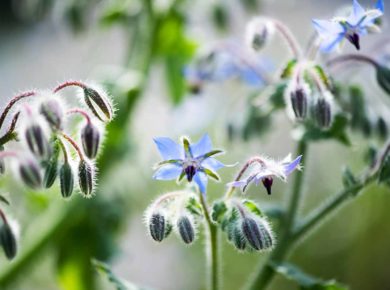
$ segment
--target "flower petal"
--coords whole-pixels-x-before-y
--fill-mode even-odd
[[[284,165],[284,172],[286,176],[287,176],[292,173],[295,169],[299,168],[300,163],[302,156],[303,155],[300,155],[294,160],[290,163],[286,165]]]
[[[377,9],[383,13],[384,13],[384,4],[383,0],[378,0],[375,5],[375,9]]]
[[[246,185],[247,184],[247,180],[242,180],[238,181],[235,181],[225,184],[229,187],[242,187]]]
[[[325,38],[321,41],[320,50],[326,53],[332,52],[336,47],[343,39],[345,35],[344,34],[340,34],[338,35],[334,35],[331,37]]]
[[[201,172],[198,171],[195,175],[193,179],[194,182],[198,185],[199,189],[202,194],[205,194],[207,189],[207,185],[208,181],[207,176],[205,173]]]
[[[157,170],[153,176],[154,179],[161,180],[173,180],[177,178],[181,173],[183,168],[175,164],[168,164],[161,167]]]
[[[353,0],[353,6],[352,11],[348,18],[347,19],[348,24],[352,26],[356,26],[361,20],[365,15],[365,9],[359,4],[357,0]]]
[[[314,25],[314,27],[317,31],[320,36],[324,38],[328,38],[330,36],[339,34],[344,32],[345,28],[339,23],[334,21],[324,20],[313,19],[312,21]]]
[[[191,146],[191,151],[193,155],[194,158],[196,158],[209,152],[212,150],[212,143],[210,138],[208,134],[206,132],[198,142],[192,145]]]
[[[154,138],[154,141],[163,159],[167,160],[168,159],[183,159],[183,151],[179,144],[176,143],[176,142],[169,138],[165,137],[160,137],[158,138]]]
[[[213,158],[207,158],[200,164],[204,167],[213,171],[216,171],[226,166],[221,162]]]
[[[359,24],[359,28],[362,29],[366,28],[367,26],[371,26],[375,24],[375,19],[382,16],[383,14],[383,12],[378,9],[374,9],[366,12],[364,20]]]

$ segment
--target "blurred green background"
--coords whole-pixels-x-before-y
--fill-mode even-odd
[[[21,240],[19,257],[9,264],[2,256],[0,270],[0,289],[24,290],[37,289],[114,289],[90,266],[91,257],[109,262],[117,275],[136,284],[158,289],[180,290],[203,289],[205,272],[203,243],[200,239],[193,247],[186,247],[173,237],[158,245],[149,238],[143,220],[143,211],[158,194],[178,188],[176,183],[152,181],[152,166],[159,158],[152,141],[153,136],[177,137],[184,133],[195,140],[206,131],[211,135],[215,145],[229,152],[221,158],[227,163],[243,162],[249,157],[260,153],[279,158],[295,150],[290,131],[292,124],[283,112],[276,114],[268,132],[245,141],[238,138],[229,141],[226,124],[241,124],[245,118],[250,90],[244,84],[234,81],[207,85],[201,95],[190,95],[181,76],[181,69],[199,49],[227,38],[242,42],[246,22],[255,15],[264,14],[283,20],[304,44],[312,34],[311,17],[328,17],[341,5],[347,5],[350,1],[323,1],[315,0],[279,1],[231,0],[227,1],[113,0],[1,0],[0,5],[0,100],[3,105],[14,93],[31,88],[52,88],[59,82],[70,79],[99,81],[108,88],[118,109],[117,119],[109,127],[104,153],[98,163],[100,170],[99,187],[96,198],[87,200],[76,194],[69,202],[61,199],[57,186],[48,191],[30,192],[7,176],[0,180],[4,192],[8,192],[12,203],[11,214],[21,222]],[[293,253],[291,259],[308,272],[326,279],[335,279],[357,290],[389,290],[390,233],[389,220],[390,193],[388,188],[372,186],[325,223],[312,235],[305,239]],[[356,173],[363,166],[362,153],[373,140],[353,134],[353,145],[348,148],[334,142],[318,142],[310,148],[306,179],[304,213],[340,189],[342,166],[348,163]],[[264,254],[239,254],[223,240],[224,289],[233,290],[243,285]],[[287,184],[276,182],[273,196],[266,196],[261,188],[251,188],[248,194],[265,208],[285,201]],[[359,75],[341,75],[340,79],[363,83],[372,94],[383,94],[373,81],[368,68]],[[277,38],[262,54],[270,57],[276,66],[288,59],[285,48]],[[278,276],[270,289],[298,289],[294,283]],[[225,184],[212,182],[209,187],[209,198],[217,198],[223,194]],[[383,35],[373,36],[363,43],[363,51],[369,52],[375,40],[385,37],[388,30],[385,26]],[[223,182],[231,181],[236,169],[226,168],[221,171]]]

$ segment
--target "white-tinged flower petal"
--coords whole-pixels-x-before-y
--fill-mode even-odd
[[[207,175],[205,173],[198,171],[195,175],[193,179],[193,180],[198,186],[201,193],[204,194],[206,193],[207,186],[208,180]]]
[[[177,178],[181,173],[182,171],[182,167],[177,165],[178,164],[168,164],[161,167],[157,170],[153,176],[154,179],[159,180],[173,180]]]
[[[212,151],[212,143],[210,138],[208,134],[206,132],[198,142],[192,145],[190,145],[193,156],[195,158],[199,157],[211,151]]]
[[[172,159],[183,159],[184,157],[184,153],[181,147],[181,146],[171,139],[167,137],[158,137],[160,138],[155,138],[153,139],[163,159],[167,160]]]

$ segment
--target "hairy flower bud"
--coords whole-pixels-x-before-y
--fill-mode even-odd
[[[92,159],[96,158],[100,142],[100,133],[98,128],[91,123],[88,123],[82,128],[81,133],[81,139],[84,153],[88,158]]]
[[[89,87],[85,87],[84,90],[84,99],[87,105],[96,117],[100,120],[104,122],[108,122],[112,120],[113,116],[113,109],[111,104],[108,98],[104,93],[100,93],[96,90]]]
[[[43,101],[41,104],[40,109],[40,113],[44,116],[46,120],[52,128],[57,130],[61,129],[64,114],[63,110],[59,101],[53,98],[51,98],[51,99]]]
[[[149,231],[151,236],[155,241],[160,242],[165,238],[166,230],[166,220],[165,216],[161,213],[153,213],[150,218],[148,223],[149,225]]]
[[[325,94],[318,99],[316,104],[315,107],[315,115],[317,122],[318,125],[322,128],[329,128],[331,124],[332,120],[332,106],[330,96],[331,98],[330,92],[329,94]]]
[[[307,99],[308,99],[307,95],[307,91],[302,87],[299,87],[295,90],[290,92],[290,97],[292,108],[296,118],[300,120],[305,119],[305,118],[307,114]]]
[[[274,28],[273,23],[269,20],[265,18],[261,17],[256,17],[250,21],[247,25],[246,30],[246,39],[248,46],[252,48],[257,51],[263,48],[270,38],[274,32]]]
[[[54,142],[53,149],[53,153],[48,161],[46,165],[45,172],[43,180],[43,184],[45,188],[50,188],[54,183],[57,177],[58,173],[58,162],[60,151],[60,146],[58,142]]]
[[[194,241],[195,237],[195,227],[192,220],[187,216],[185,215],[179,218],[177,222],[177,228],[180,235],[182,239],[186,244],[190,244]]]
[[[38,157],[43,158],[47,158],[50,154],[50,147],[43,130],[41,126],[37,124],[34,124],[26,128],[25,135],[25,139],[26,137],[27,144],[31,152]]]
[[[235,224],[231,229],[231,240],[233,244],[237,249],[241,251],[246,249],[247,245],[247,242],[244,235],[239,226]]]
[[[79,184],[81,192],[83,195],[88,197],[92,195],[93,190],[94,178],[94,169],[92,165],[93,164],[91,164],[85,160],[80,160],[80,162],[78,168],[78,172]]]
[[[60,171],[60,181],[61,195],[65,198],[67,198],[71,196],[73,192],[74,184],[74,180],[73,171],[69,163],[67,162],[66,162],[61,166]]]
[[[22,180],[26,185],[34,189],[38,188],[42,185],[42,180],[39,166],[35,160],[29,158],[20,162],[19,167],[19,173]]]
[[[250,246],[254,249],[259,251],[260,250],[264,250],[269,249],[273,246],[273,242],[272,233],[266,221],[262,219],[254,219],[249,217],[245,217],[242,222],[241,229]]]
[[[0,227],[0,242],[6,256],[8,260],[12,260],[16,255],[17,251],[17,242],[15,234],[8,223],[4,220],[3,223]]]

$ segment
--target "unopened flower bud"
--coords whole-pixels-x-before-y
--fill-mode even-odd
[[[292,108],[296,118],[300,120],[305,119],[305,118],[307,114],[307,99],[308,99],[307,95],[307,91],[302,87],[297,87],[295,90],[290,92],[290,97]]]
[[[67,198],[71,196],[73,192],[74,184],[74,179],[73,172],[72,168],[68,162],[66,162],[61,166],[60,171],[60,181],[61,195],[65,198]]]
[[[386,93],[390,95],[390,69],[384,66],[380,65],[377,68],[376,75],[378,84],[379,84]]]
[[[195,237],[195,228],[193,222],[189,217],[184,215],[185,216],[182,216],[178,219],[177,224],[178,231],[182,239],[186,244],[190,244],[194,241]]]
[[[45,172],[43,180],[43,184],[45,188],[50,188],[54,183],[57,177],[58,173],[58,162],[60,150],[60,146],[58,142],[54,142],[53,149],[53,153],[48,161],[46,165]]]
[[[63,110],[59,101],[53,98],[52,98],[41,103],[40,109],[40,113],[44,116],[46,120],[52,128],[57,130],[61,128],[64,114]]]
[[[3,223],[0,227],[0,242],[5,254],[8,260],[12,260],[16,255],[17,251],[17,242],[15,234],[9,224],[5,221],[3,221]]]
[[[41,176],[40,169],[36,161],[32,159],[27,159],[22,161],[19,165],[19,173],[22,180],[26,185],[34,189],[38,188],[42,185],[42,180]]]
[[[242,222],[241,228],[243,233],[249,244],[253,249],[258,250],[265,250],[270,248],[273,246],[273,242],[272,233],[269,228],[265,220],[256,220],[249,217],[245,217]]]
[[[149,231],[151,236],[155,241],[160,242],[166,237],[166,217],[161,213],[156,212],[152,214],[149,220]]]
[[[85,87],[84,90],[84,99],[87,105],[96,117],[100,120],[104,122],[108,122],[112,120],[113,116],[113,111],[112,106],[108,98],[105,94],[101,93],[100,93],[96,90],[89,87]]]
[[[25,135],[25,137],[29,148],[32,153],[37,156],[41,158],[45,158],[49,156],[50,154],[50,147],[47,139],[41,126],[37,124],[34,124],[26,128]]]
[[[84,153],[88,158],[92,159],[96,158],[100,142],[100,134],[99,130],[96,126],[91,123],[88,123],[82,128],[81,133],[81,139]]]
[[[94,169],[93,167],[88,161],[84,160],[80,160],[78,171],[79,184],[80,188],[82,194],[87,197],[91,196],[92,192],[93,192],[94,174]]]
[[[274,32],[274,28],[273,24],[270,20],[260,17],[256,17],[249,22],[246,29],[246,38],[248,46],[252,48],[256,51],[260,50],[267,43]]]
[[[326,96],[321,96],[317,101],[316,105],[315,106],[315,115],[317,122],[318,125],[322,128],[329,128],[331,124],[332,120],[332,105],[330,99]]]
[[[240,226],[235,225],[230,229],[232,230],[231,235],[233,245],[239,250],[241,251],[246,249],[247,245],[247,242],[243,234],[243,233],[239,227]]]

